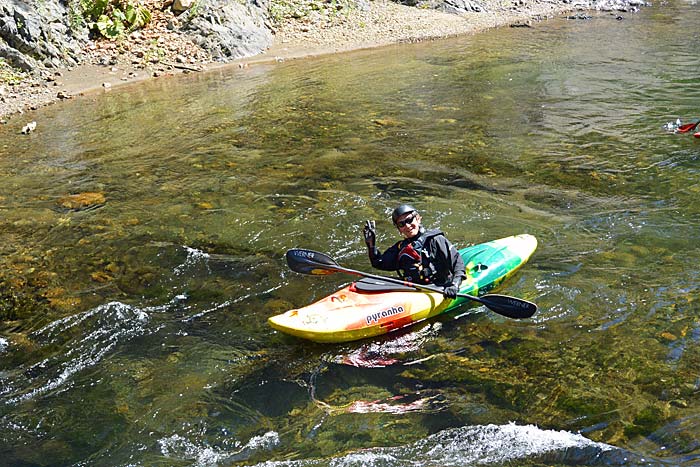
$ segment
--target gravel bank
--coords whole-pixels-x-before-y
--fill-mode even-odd
[[[250,66],[264,61],[281,60],[374,47],[404,42],[414,42],[474,33],[490,28],[512,25],[535,25],[539,21],[577,9],[576,2],[557,0],[488,0],[480,3],[484,11],[458,15],[400,5],[387,0],[372,0],[363,7],[330,15],[311,15],[302,19],[287,21],[276,29],[274,44],[265,54],[229,63],[228,66]],[[120,84],[186,72],[198,72],[222,66],[182,34],[167,26],[177,18],[167,11],[159,10],[145,29],[134,33],[119,43],[104,41],[93,42],[84,52],[82,64],[71,69],[57,71],[46,80],[24,76],[20,80],[0,81],[0,122],[5,123],[12,118],[28,119],[27,112],[56,101],[92,92],[103,92]]]
[[[332,20],[310,20],[285,23],[276,36],[276,46],[296,50],[305,48],[311,51],[333,52],[398,43],[422,41],[473,33],[496,27],[516,24],[523,25],[535,23],[573,9],[573,3],[557,0],[491,0],[479,3],[484,6],[484,11],[458,15],[432,10],[409,7],[384,0],[375,0],[367,10],[359,10],[347,17],[339,17]]]

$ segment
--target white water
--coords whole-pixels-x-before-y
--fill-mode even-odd
[[[288,466],[293,467],[308,467],[329,465],[337,467],[453,467],[475,465],[518,465],[518,461],[542,458],[548,462],[573,460],[582,455],[586,460],[586,465],[609,465],[621,462],[627,465],[649,465],[653,464],[642,459],[631,459],[622,450],[606,444],[593,442],[581,435],[564,431],[544,430],[532,425],[519,425],[511,423],[506,425],[471,426],[445,430],[410,445],[396,447],[367,449],[328,459],[259,463],[256,467]]]

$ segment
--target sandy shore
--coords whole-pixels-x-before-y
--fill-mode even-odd
[[[110,54],[111,43],[95,43],[86,50],[84,64],[70,69],[58,70],[48,79],[26,78],[12,85],[0,83],[0,124],[15,118],[31,119],[28,115],[31,111],[59,100],[96,92],[104,92],[122,84],[180,73],[201,72],[223,66],[251,67],[258,63],[293,59],[408,42],[426,41],[458,35],[477,33],[491,28],[518,25],[536,27],[538,22],[575,9],[575,5],[559,0],[487,0],[480,3],[486,11],[458,15],[400,5],[386,0],[372,0],[364,10],[357,10],[330,18],[323,16],[287,22],[276,31],[273,46],[263,54],[234,61],[223,65],[212,61],[207,54],[181,35],[167,29],[163,24],[170,19],[165,16],[156,19],[142,32],[126,40],[133,46],[128,53]],[[148,63],[136,58],[144,53],[139,51],[138,44],[144,35],[160,38],[162,42],[176,44],[156,63]],[[183,49],[189,52],[183,56]]]

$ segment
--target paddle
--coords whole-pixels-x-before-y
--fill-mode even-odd
[[[697,121],[699,122],[684,124],[679,126],[676,130],[677,133],[686,133],[691,131],[695,129],[700,123],[700,121]]]
[[[381,276],[346,268],[340,265],[336,261],[325,254],[310,250],[300,249],[292,249],[287,251],[286,256],[287,263],[293,271],[304,274],[319,275],[324,275],[341,272],[398,284],[426,291],[442,293],[442,289],[432,285],[421,285],[395,278]],[[459,293],[458,296],[480,303],[495,312],[504,316],[515,319],[521,319],[530,318],[537,310],[537,305],[531,302],[510,296],[495,294],[490,294],[480,297]]]

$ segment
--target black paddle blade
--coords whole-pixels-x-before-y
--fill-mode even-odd
[[[319,275],[327,275],[340,271],[339,266],[332,258],[322,253],[310,250],[302,249],[291,249],[286,252],[286,259],[289,266],[293,271],[304,274]]]
[[[536,312],[538,308],[536,304],[525,300],[509,296],[496,294],[490,294],[479,297],[479,301],[495,312],[504,316],[515,319],[524,319],[532,317]]]

